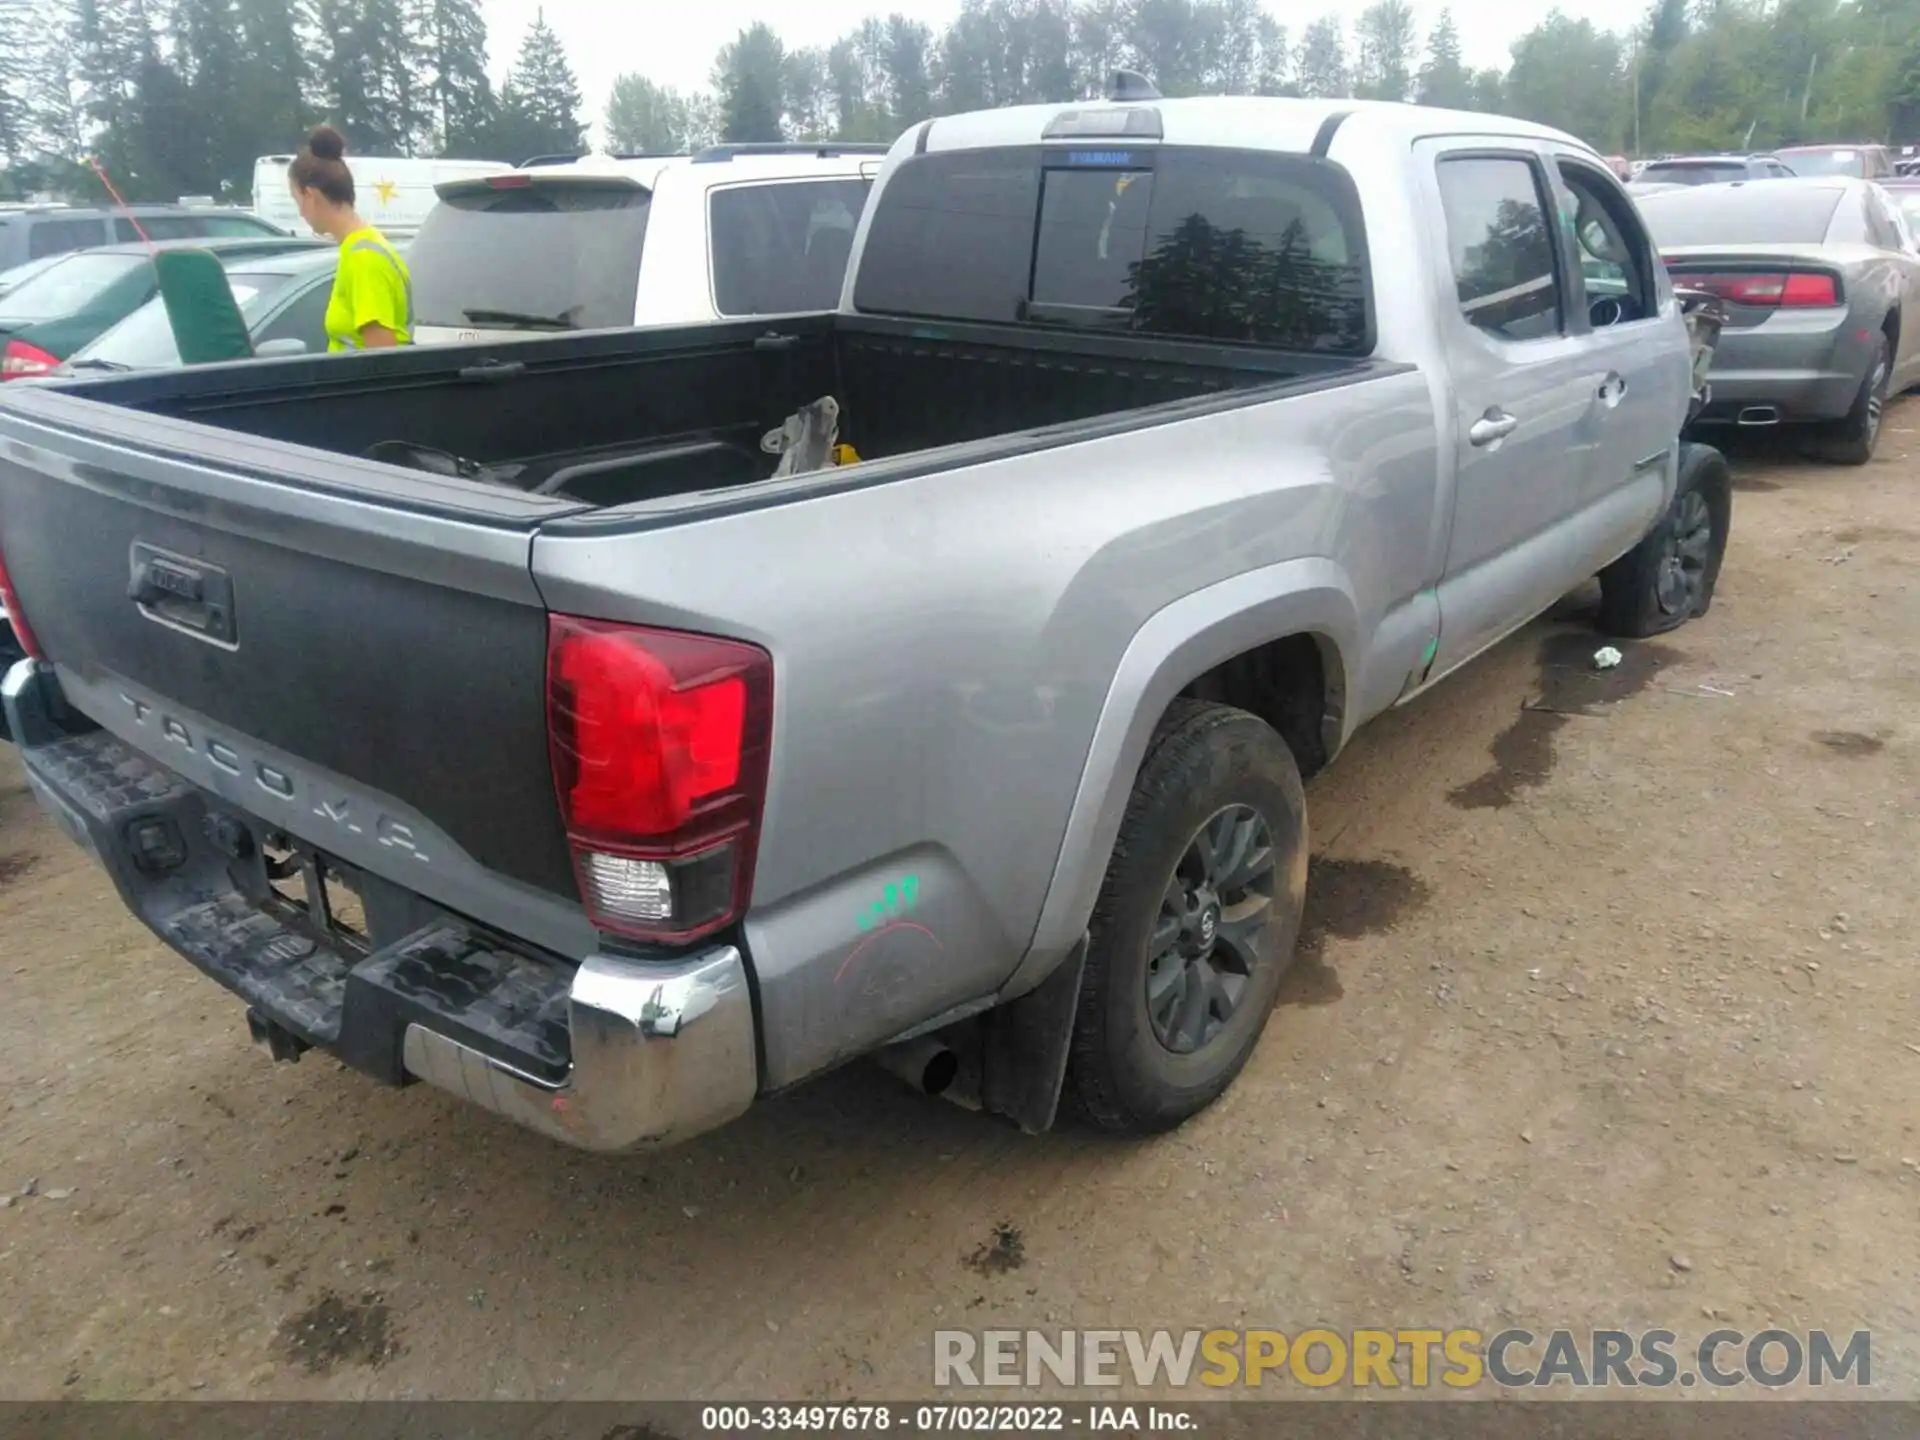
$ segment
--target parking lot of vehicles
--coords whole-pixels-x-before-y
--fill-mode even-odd
[[[1430,110],[1299,101],[1154,98],[941,117],[901,137],[861,217],[839,312],[79,380],[0,398],[0,525],[12,608],[37,638],[4,687],[28,780],[156,934],[245,1001],[252,1032],[284,1059],[316,1046],[389,1083],[426,1080],[571,1144],[608,1150],[680,1140],[867,1053],[930,1090],[977,1081],[979,1104],[1034,1131],[1049,1127],[1064,1087],[1102,1126],[1167,1129],[1216,1100],[1251,1056],[1297,948],[1310,845],[1302,787],[1375,715],[1420,694],[1597,573],[1605,629],[1647,637],[1707,609],[1730,523],[1725,463],[1678,438],[1691,399],[1689,333],[1637,213],[1598,154],[1551,129]],[[767,441],[795,411],[824,419],[855,463],[796,470]],[[590,178],[482,188],[563,208]],[[1573,233],[1617,274],[1596,289],[1573,259]],[[455,455],[453,474],[388,462]]]
[[[718,145],[694,155],[625,158],[597,155],[554,161],[440,186],[441,203],[429,214],[410,255],[415,279],[416,343],[436,344],[637,325],[696,324],[720,319],[824,310],[838,304],[857,222],[885,146],[856,144]]]
[[[1753,185],[1731,184],[1642,197],[1638,202],[1676,284],[1710,291],[1729,308],[1711,371],[1712,401],[1700,418],[1702,425],[1803,426],[1832,460],[1862,465],[1874,454],[1887,399],[1920,382],[1920,262],[1883,189],[1869,182],[1835,177]]]
[[[0,298],[0,382],[43,376],[155,297],[160,287],[151,257],[154,250],[178,247],[209,251],[217,256],[268,256],[319,248],[319,241],[280,237],[224,240],[208,239],[111,246],[77,252],[48,267]]]

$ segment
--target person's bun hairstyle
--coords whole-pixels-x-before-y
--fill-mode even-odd
[[[324,123],[314,127],[307,140],[307,148],[317,159],[343,161],[346,149],[345,139],[337,129]]]
[[[339,130],[324,122],[311,131],[305,144],[288,167],[290,181],[300,189],[318,192],[335,205],[353,205],[355,198],[353,177],[345,162],[346,142]]]

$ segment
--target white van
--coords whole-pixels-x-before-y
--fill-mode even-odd
[[[437,200],[436,185],[506,172],[514,168],[502,162],[427,158],[348,155],[346,161],[355,181],[356,207],[363,218],[391,238],[409,236],[417,229]],[[294,156],[276,155],[256,159],[253,184],[253,212],[296,235],[305,231],[288,187],[286,171]]]

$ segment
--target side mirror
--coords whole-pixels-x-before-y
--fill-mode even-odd
[[[219,260],[209,251],[185,248],[159,251],[153,258],[157,284],[175,339],[182,364],[195,365],[250,358],[253,353],[250,337]]]
[[[259,358],[277,358],[297,356],[309,353],[309,347],[306,341],[296,337],[284,337],[260,343],[253,352]]]

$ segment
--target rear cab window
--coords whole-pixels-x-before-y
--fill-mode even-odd
[[[451,189],[430,212],[407,252],[414,283],[415,324],[439,327],[564,331],[632,326],[651,192],[633,184],[594,179],[507,176]]]
[[[715,311],[724,317],[829,310],[838,305],[855,231],[871,182],[851,176],[828,179],[735,184],[715,188],[708,197],[712,289]]]
[[[877,200],[855,282],[854,306],[863,312],[1000,323],[1089,326],[1176,338],[1257,344],[1342,354],[1366,354],[1373,344],[1365,232],[1352,182],[1341,167],[1308,156],[1179,146],[1038,146],[927,154],[900,162]]]

